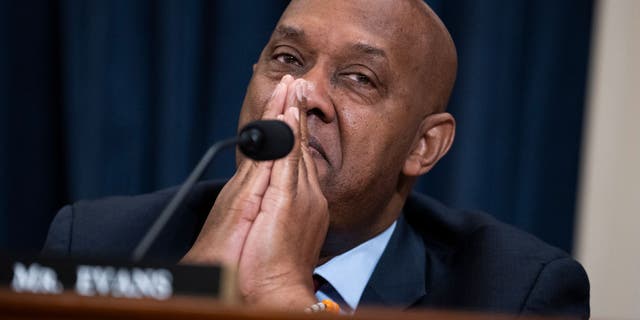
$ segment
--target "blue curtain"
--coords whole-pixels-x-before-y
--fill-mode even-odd
[[[583,115],[591,30],[593,1],[544,0],[514,1],[439,0],[433,3],[452,32],[459,54],[459,76],[449,108],[458,121],[457,138],[449,155],[445,157],[438,167],[424,178],[421,184],[425,191],[452,205],[485,210],[502,220],[520,227],[561,248],[571,252],[572,245]]]
[[[138,194],[181,183],[209,143],[234,134],[239,110],[252,67],[287,1],[131,0],[92,1],[88,0],[36,1],[0,1],[0,193],[0,233],[5,250],[32,251],[40,247],[55,211],[66,202],[115,194]],[[459,79],[449,108],[458,120],[458,138],[451,153],[417,187],[455,206],[483,209],[569,251],[571,247],[579,149],[590,32],[592,1],[523,1],[429,0],[451,30],[460,54]],[[233,152],[227,152],[215,160],[207,177],[228,177],[233,173]]]
[[[65,174],[66,158],[64,135],[65,112],[63,108],[61,74],[61,35],[57,30],[59,4],[53,1],[2,1],[0,5],[0,160],[0,206],[1,232],[4,248],[10,248],[17,251],[36,250],[44,238],[46,226],[56,208],[69,199]]]

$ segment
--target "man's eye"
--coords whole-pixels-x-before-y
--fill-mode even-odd
[[[374,86],[373,80],[372,82],[371,79],[365,75],[358,73],[351,73],[353,74],[349,74],[348,77],[349,78],[359,84],[367,86]]]
[[[279,54],[275,56],[275,59],[280,62],[286,64],[294,64],[298,66],[302,66],[302,65],[298,59],[292,55],[288,54]]]

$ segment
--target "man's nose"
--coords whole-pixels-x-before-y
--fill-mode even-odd
[[[330,78],[327,72],[324,71],[319,68],[314,68],[305,74],[302,78],[311,83],[306,95],[306,109],[307,115],[314,115],[318,117],[325,123],[329,123],[335,120],[336,114],[335,105],[331,97],[331,85]]]

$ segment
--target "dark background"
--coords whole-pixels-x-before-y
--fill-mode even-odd
[[[116,194],[139,194],[180,183],[210,143],[235,134],[236,120],[252,67],[287,1],[191,0],[49,0],[0,0],[0,249],[15,251],[38,251],[54,214],[64,203]],[[572,250],[573,226],[593,1],[549,0],[434,0],[428,1],[442,17],[457,45],[460,60],[459,77],[449,109],[459,122],[455,144],[443,161],[420,181],[418,188],[454,206],[485,210],[568,251]],[[233,153],[229,151],[215,161],[207,177],[229,177],[233,171]]]

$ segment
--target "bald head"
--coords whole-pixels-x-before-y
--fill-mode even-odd
[[[423,0],[366,0],[334,1],[333,6],[329,0],[293,0],[286,9],[280,21],[290,15],[297,14],[303,11],[321,11],[329,9],[348,13],[350,19],[361,21],[368,30],[394,40],[393,46],[407,54],[401,62],[410,66],[415,78],[406,86],[405,90],[415,96],[417,101],[422,101],[415,106],[423,115],[445,111],[456,78],[457,66],[457,55],[454,43],[445,25],[433,10]],[[349,7],[348,11],[338,7]]]
[[[442,21],[428,5],[421,0],[406,0],[414,6],[417,14],[421,16],[418,20],[422,22],[421,26],[424,45],[424,49],[423,64],[424,68],[421,72],[424,78],[424,83],[430,83],[434,85],[431,89],[438,94],[433,98],[432,103],[435,112],[441,112],[445,110],[456,78],[457,66],[457,55],[454,43],[449,32]],[[420,29],[416,31],[420,34]]]

